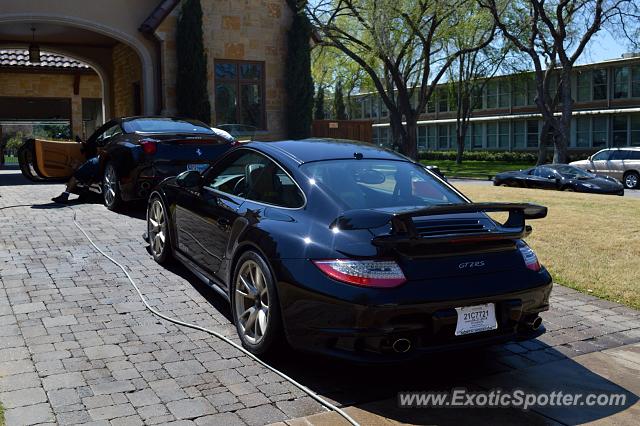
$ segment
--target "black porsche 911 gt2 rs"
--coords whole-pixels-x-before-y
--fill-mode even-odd
[[[546,217],[546,207],[528,204],[474,203],[425,167],[393,152],[362,143],[330,140],[254,142],[232,149],[203,173],[188,171],[160,183],[150,196],[147,213],[149,250],[160,264],[174,256],[230,302],[233,318],[244,347],[259,355],[279,344],[282,337],[294,348],[359,360],[392,361],[414,357],[427,352],[487,344],[541,333],[539,312],[547,310],[552,278],[523,239],[531,230],[524,220]],[[503,224],[489,216],[494,212],[508,212],[508,218]]]

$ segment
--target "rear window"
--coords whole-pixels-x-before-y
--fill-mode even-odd
[[[127,133],[139,132],[142,133],[157,133],[180,134],[198,134],[215,135],[214,131],[204,123],[194,120],[184,120],[168,118],[138,118],[129,120],[123,122],[123,127]]]
[[[440,204],[459,203],[466,202],[457,193],[435,178],[422,167],[412,163],[400,161],[380,160],[350,160],[333,160],[308,163],[301,166],[302,172],[320,188],[339,201],[348,209],[392,208],[403,207],[421,207]]]

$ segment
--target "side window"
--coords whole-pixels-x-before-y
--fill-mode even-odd
[[[205,186],[218,191],[242,197],[246,197],[248,194],[247,175],[248,177],[254,169],[264,167],[267,159],[252,151],[244,150],[240,150],[228,157],[221,163],[210,170],[205,177]]]
[[[549,178],[547,177],[551,176],[556,174],[550,169],[546,167],[539,167],[535,169],[534,174],[536,176],[544,178]]]
[[[250,200],[282,207],[291,208],[300,208],[304,203],[304,198],[300,190],[288,174],[272,161],[268,160],[265,166],[255,168],[248,176],[249,193],[247,197]]]
[[[108,140],[117,135],[122,134],[122,131],[119,125],[115,125],[111,127],[110,127],[102,133],[96,137],[96,143],[99,145],[104,145]]]
[[[602,151],[596,154],[592,157],[592,161],[603,161],[608,160],[610,152],[609,150],[604,150],[606,151]]]
[[[225,161],[210,171],[205,178],[205,186],[219,191],[262,203],[291,208],[301,207],[304,203],[304,198],[294,181],[278,166],[272,161],[258,153],[246,150],[239,150]]]
[[[629,160],[640,160],[640,150],[636,150],[632,151],[629,151],[628,154],[629,154],[628,157]]]
[[[629,159],[629,153],[631,152],[624,150],[615,150],[617,151],[613,151],[610,160],[625,160]]]

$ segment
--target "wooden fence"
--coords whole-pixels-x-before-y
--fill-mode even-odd
[[[320,138],[348,139],[372,143],[372,121],[354,120],[314,120],[312,124],[312,136]]]

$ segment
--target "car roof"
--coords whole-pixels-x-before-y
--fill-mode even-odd
[[[601,151],[612,150],[625,150],[636,151],[640,151],[640,146],[638,147],[614,147],[602,149]]]
[[[279,156],[284,155],[290,159],[300,164],[310,162],[337,159],[347,159],[354,158],[356,154],[361,154],[363,159],[382,159],[406,161],[412,161],[406,157],[384,148],[378,147],[369,143],[349,140],[321,138],[311,138],[300,140],[289,140],[266,142],[251,142],[245,145],[264,151],[266,153]]]

